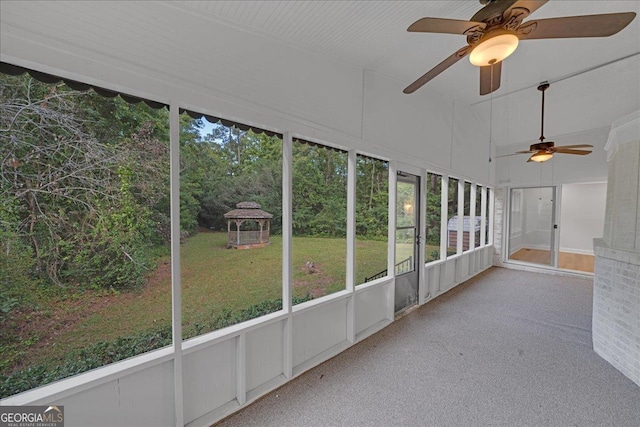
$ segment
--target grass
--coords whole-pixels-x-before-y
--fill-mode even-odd
[[[159,257],[157,268],[149,274],[145,285],[139,290],[118,292],[111,290],[78,290],[33,285],[24,291],[29,297],[30,305],[13,312],[9,322],[4,322],[0,342],[0,387],[2,396],[7,396],[171,343],[171,278],[170,257]],[[183,339],[188,338],[271,312],[281,307],[282,283],[282,240],[280,236],[272,236],[270,246],[252,250],[226,249],[226,233],[201,232],[187,240],[181,247],[181,287]],[[346,239],[294,237],[292,266],[293,298],[301,300],[315,298],[345,289],[346,277]],[[387,262],[387,242],[358,239],[356,243],[356,284],[362,284],[365,278],[385,270]],[[400,262],[413,254],[413,244],[409,240],[396,245],[397,258]],[[427,245],[427,254],[440,248]]]
[[[237,311],[264,300],[281,298],[282,268],[282,246],[281,239],[272,238],[272,244],[261,249],[244,250],[226,249],[226,233],[200,233],[188,239],[181,249],[181,268],[183,328],[187,331],[205,323],[211,316],[226,310]]]
[[[41,292],[32,305],[36,308],[28,313],[17,313],[23,324],[19,329],[21,336],[14,348],[4,348],[0,367],[4,373],[35,364],[54,366],[61,363],[70,351],[87,347],[97,342],[114,341],[121,337],[132,336],[171,324],[171,283],[170,260],[166,257],[159,260],[158,268],[149,275],[147,283],[142,289],[128,292],[58,290]],[[282,298],[282,240],[280,236],[271,236],[271,245],[260,249],[246,250],[226,249],[226,233],[203,232],[191,237],[181,247],[181,283],[183,338],[210,331],[211,319],[225,311],[238,312],[264,301]],[[345,289],[346,275],[346,239],[294,237],[292,242],[294,255],[292,263],[293,297],[303,297],[308,294],[317,297]],[[356,283],[362,283],[365,278],[386,269],[387,243],[381,241],[358,241],[356,245]]]
[[[3,372],[34,364],[56,364],[63,360],[69,351],[86,347],[96,342],[112,341],[120,337],[131,336],[156,328],[171,325],[171,275],[169,257],[160,258],[158,267],[148,278],[147,284],[140,290],[124,292],[106,291],[79,291],[44,288],[33,294],[35,310],[15,313],[24,326],[19,328],[21,335],[14,345],[3,345],[0,368]],[[282,236],[272,236],[270,245],[260,249],[246,250],[226,249],[226,233],[202,232],[188,239],[181,247],[181,287],[183,337],[188,338],[211,330],[211,319],[227,311],[236,313],[267,300],[280,299],[282,294]],[[293,297],[303,297],[310,295],[315,298],[345,289],[346,275],[346,239],[294,237],[292,242],[294,255],[292,263]],[[357,240],[356,245],[356,284],[364,283],[365,279],[385,269],[387,261],[387,242],[372,240]],[[400,242],[397,247],[398,260],[402,261],[412,254],[412,244]],[[439,248],[427,246],[427,254]]]

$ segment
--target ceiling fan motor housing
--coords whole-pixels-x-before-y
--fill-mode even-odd
[[[545,141],[547,142],[542,142],[530,145],[530,150],[531,152],[538,151],[548,151],[554,148],[554,142],[550,141]]]

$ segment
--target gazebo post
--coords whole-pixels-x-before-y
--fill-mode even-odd
[[[260,231],[259,237],[260,241],[260,243],[263,243],[263,228],[264,220],[259,220],[258,223],[259,223]]]

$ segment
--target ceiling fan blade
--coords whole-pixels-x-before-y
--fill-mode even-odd
[[[404,94],[411,94],[445,70],[457,62],[465,56],[466,56],[469,50],[469,46],[465,46],[450,56],[423,75],[403,90]]]
[[[447,34],[456,34],[465,35],[469,30],[476,29],[484,29],[487,25],[482,22],[477,22],[451,19],[433,18],[426,17],[416,21],[407,28],[407,31],[412,32],[446,33]]]
[[[557,148],[553,150],[555,154],[556,153],[566,154],[585,155],[589,154],[593,151],[589,150],[581,150],[569,149]]]
[[[636,12],[618,13],[577,16],[543,19],[526,22],[518,28],[517,34],[520,40],[585,37],[606,37],[617,33],[627,26],[636,16]]]
[[[484,66],[480,67],[480,95],[485,95],[497,90],[500,86],[502,61],[494,64],[490,66]]]
[[[521,151],[513,153],[504,155],[502,155],[493,157],[496,158],[500,158],[513,156],[523,154],[532,154],[532,152],[528,151]]]
[[[578,144],[576,145],[568,145],[555,147],[556,149],[575,148],[592,148],[593,146],[594,145],[586,144]]]

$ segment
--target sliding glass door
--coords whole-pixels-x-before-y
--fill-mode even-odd
[[[555,187],[540,187],[536,188],[517,188],[511,189],[510,200],[508,259],[542,265],[555,266]]]

